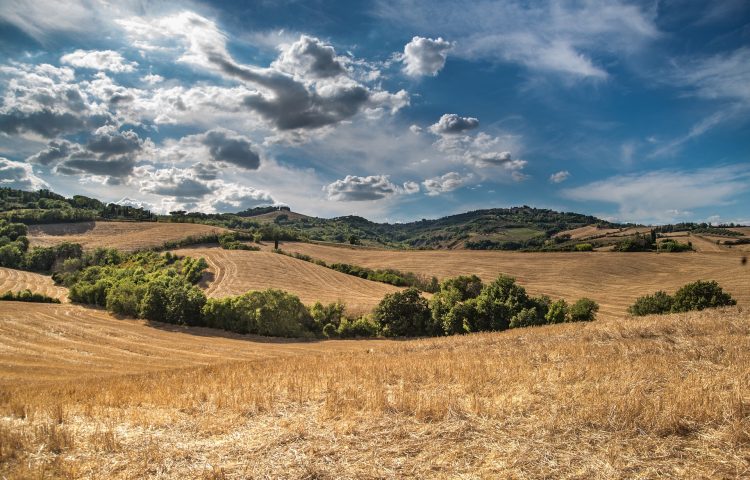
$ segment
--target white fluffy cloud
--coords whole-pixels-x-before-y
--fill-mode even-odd
[[[85,68],[112,72],[116,73],[129,72],[133,72],[139,64],[136,62],[129,62],[119,53],[112,50],[96,51],[87,51],[79,49],[69,54],[64,55],[60,58],[61,63],[67,64],[77,68]]]
[[[565,2],[547,1],[531,3],[519,0],[461,1],[453,0],[391,0],[378,2],[377,14],[406,27],[433,34],[440,33],[457,41],[451,53],[463,58],[513,62],[537,71],[544,71],[582,78],[607,78],[607,70],[593,59],[604,55],[623,56],[640,49],[660,35],[651,9],[619,0],[604,2]]]
[[[570,177],[570,173],[566,170],[562,170],[562,171],[557,172],[550,175],[549,180],[551,183],[555,183],[555,184],[564,182],[566,180]]]
[[[420,189],[418,184],[412,181],[404,183],[402,187],[391,182],[388,175],[376,175],[363,177],[359,176],[347,175],[344,179],[340,179],[325,186],[324,189],[329,200],[340,201],[367,201],[378,200],[394,196],[400,194],[410,194],[417,193]]]
[[[435,76],[444,67],[448,53],[452,47],[451,43],[440,38],[434,39],[426,38],[415,36],[410,42],[405,45],[403,54],[400,58],[404,64],[404,71],[407,75],[416,77],[421,76]]]
[[[435,196],[455,190],[459,188],[468,182],[472,178],[472,174],[462,175],[457,172],[449,172],[445,174],[425,180],[423,184],[429,196]]]
[[[479,119],[472,117],[462,117],[456,114],[443,114],[438,122],[430,126],[429,128],[432,133],[440,135],[445,134],[459,134],[478,127],[479,125]]]
[[[43,188],[48,188],[49,186],[45,181],[35,175],[31,165],[27,163],[13,161],[0,156],[0,187],[7,187],[26,190],[37,190]]]

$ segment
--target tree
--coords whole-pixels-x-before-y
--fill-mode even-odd
[[[596,313],[599,309],[598,304],[593,300],[583,297],[571,306],[570,311],[570,322],[588,321],[595,321]]]
[[[727,306],[736,305],[736,301],[718,285],[717,281],[700,281],[700,280],[681,287],[673,296],[672,312],[684,312],[692,310],[702,310],[708,308],[713,308]]]
[[[561,299],[551,304],[545,317],[546,322],[549,324],[565,323],[568,319],[569,311],[568,303],[563,299]]]
[[[663,291],[658,291],[652,295],[648,295],[638,298],[633,305],[628,308],[628,313],[635,316],[643,316],[653,314],[663,314],[671,311],[673,303],[673,298]]]
[[[428,302],[422,297],[417,289],[412,287],[402,291],[386,295],[376,308],[373,315],[375,320],[380,324],[380,328],[385,336],[421,336],[430,334],[432,330],[430,322],[430,313]]]

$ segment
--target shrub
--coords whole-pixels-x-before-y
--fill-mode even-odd
[[[0,247],[0,266],[10,268],[19,268],[22,264],[24,260],[24,254],[16,245],[11,243]]]
[[[661,252],[673,253],[689,251],[693,250],[691,242],[686,243],[688,244],[678,242],[672,239],[666,239],[658,244],[658,251]]]
[[[477,315],[476,302],[470,300],[475,299],[481,292],[483,288],[482,281],[475,275],[470,276],[461,276],[447,279],[440,283],[439,289],[431,299],[430,304],[432,323],[431,333],[434,335],[464,333],[470,332],[477,322]]]
[[[509,326],[510,328],[514,328],[534,326],[542,325],[546,323],[545,317],[543,315],[539,315],[536,307],[531,307],[529,308],[523,308],[511,318]]]
[[[379,327],[377,322],[367,317],[362,317],[355,320],[342,319],[337,331],[338,336],[342,338],[371,337],[377,336],[378,334]]]
[[[339,326],[344,316],[345,306],[339,302],[334,302],[324,306],[321,302],[317,302],[309,308],[313,321],[313,331],[318,332],[318,333],[323,331],[324,326],[331,324],[336,328]]]
[[[337,336],[338,334],[337,327],[331,323],[324,325],[323,330],[322,332],[325,338],[332,338]]]
[[[18,292],[6,292],[0,296],[0,301],[18,301],[25,302],[48,303],[61,303],[58,299],[37,293],[32,293],[30,290],[26,289]]]
[[[593,245],[590,243],[582,243],[580,244],[576,244],[574,247],[574,251],[582,252],[587,251],[593,251]]]
[[[727,306],[736,305],[736,301],[718,285],[717,281],[700,281],[700,280],[681,287],[673,296],[672,312],[684,312],[692,310],[702,310],[708,308],[713,308]]]
[[[635,316],[643,316],[653,314],[661,314],[668,313],[671,311],[673,303],[673,298],[663,291],[658,291],[652,295],[648,295],[638,298],[634,304],[628,308],[628,313]]]
[[[569,316],[571,322],[587,321],[591,321],[595,320],[596,312],[598,312],[599,308],[598,304],[592,300],[584,297],[580,299],[570,307]]]
[[[654,249],[654,240],[650,236],[648,237],[637,232],[633,237],[627,238],[620,241],[615,244],[614,250],[621,252],[633,252],[650,251]]]
[[[569,315],[569,308],[567,303],[564,299],[560,299],[550,305],[546,315],[545,316],[546,323],[551,324],[563,323],[568,321]]]
[[[254,291],[235,297],[209,300],[203,308],[202,313],[207,326],[224,329],[240,333],[250,333],[268,336],[299,337],[308,336],[313,323],[312,318],[307,308],[300,302],[299,298],[286,292],[273,289],[262,291]]]
[[[476,300],[477,310],[477,322],[472,331],[495,330],[504,330],[510,327],[511,319],[518,314],[525,308],[530,308],[536,306],[527,294],[524,288],[517,284],[512,277],[501,275],[489,285],[485,286]]]
[[[146,284],[140,304],[140,316],[149,320],[175,324],[198,325],[203,324],[201,311],[206,302],[206,296],[201,290],[191,284],[183,278],[177,276],[161,275]],[[135,293],[139,290],[135,289],[131,291]]]
[[[409,288],[403,291],[386,295],[376,308],[374,312],[374,319],[379,323],[381,330],[385,336],[421,336],[430,334],[432,330],[430,320],[430,312],[427,301],[422,297],[417,289]]]

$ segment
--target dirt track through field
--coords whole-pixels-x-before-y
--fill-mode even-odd
[[[29,226],[29,238],[31,246],[50,246],[65,242],[79,243],[85,248],[90,249],[98,247],[116,248],[125,251],[131,251],[147,248],[158,247],[169,241],[175,241],[191,236],[199,237],[205,235],[227,231],[223,228],[199,224],[181,223],[135,222],[80,222]]]
[[[441,279],[462,274],[477,274],[485,281],[490,281],[500,274],[512,275],[534,295],[543,294],[572,301],[585,295],[600,303],[602,315],[625,316],[627,307],[638,297],[661,289],[671,293],[684,284],[697,280],[716,280],[743,305],[750,306],[750,267],[741,265],[739,252],[727,251],[719,253],[660,253],[574,252],[559,253],[553,252],[536,253],[477,251],[406,251],[380,250],[288,242],[279,246],[286,251],[303,253],[328,262],[343,262],[371,268],[392,268],[427,275],[434,275]]]
[[[34,273],[2,267],[0,267],[0,294],[10,291],[17,292],[27,289],[34,293],[42,294],[59,300],[62,302],[68,302],[67,296],[68,292],[66,288],[55,285],[51,277]]]
[[[119,319],[105,311],[73,305],[61,305],[15,302],[1,302],[0,307],[0,385],[57,380],[64,380],[141,373],[167,369],[216,364],[244,360],[255,360],[300,354],[312,354],[363,349],[390,343],[382,340],[366,341],[301,341],[237,335],[207,328],[185,327],[163,324],[150,324],[144,320]]]
[[[310,304],[319,301],[326,303],[341,301],[345,303],[348,312],[354,314],[369,313],[386,294],[398,291],[396,287],[351,276],[311,263],[267,251],[256,252],[239,250],[227,250],[211,246],[175,250],[174,253],[198,258],[203,256],[209,264],[213,278],[204,283],[208,297],[217,298],[242,294],[252,290],[262,290],[268,288],[282,289],[299,296],[303,303]]]

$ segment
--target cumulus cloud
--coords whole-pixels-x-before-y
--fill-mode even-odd
[[[470,174],[466,175],[462,175],[457,172],[448,172],[448,173],[425,180],[423,184],[429,196],[435,196],[456,190],[465,184],[473,176]]]
[[[112,184],[119,183],[131,174],[138,160],[138,155],[145,150],[153,148],[153,144],[148,140],[144,140],[131,130],[121,132],[111,125],[97,129],[84,145],[64,140],[53,140],[42,150],[27,158],[28,162],[46,166],[53,166],[56,173],[67,175],[91,175],[105,177],[106,182]]]
[[[489,169],[494,168],[493,172],[502,172],[510,175],[513,180],[518,181],[527,178],[523,171],[528,162],[525,160],[513,158],[511,152],[503,149],[507,148],[520,149],[518,138],[512,135],[494,136],[482,132],[476,135],[443,135],[433,144],[438,151],[449,154],[455,161],[483,169],[487,173]]]
[[[0,109],[0,132],[14,135],[29,132],[48,138],[53,138],[62,134],[75,132],[104,125],[113,118],[107,107],[96,102],[86,91],[83,86],[76,82],[73,70],[66,67],[59,68],[45,64],[35,66],[23,65],[2,68],[3,75],[9,79],[5,88]]]
[[[429,128],[432,133],[440,135],[445,134],[459,134],[478,127],[479,125],[479,119],[472,117],[462,117],[456,114],[443,114],[438,122],[430,126]]]
[[[226,36],[213,21],[192,12],[183,12],[176,15],[154,19],[132,18],[119,22],[128,33],[134,46],[141,48],[168,48],[164,45],[184,49],[178,60],[201,66],[242,82],[251,89],[238,104],[260,115],[269,125],[280,131],[316,129],[345,121],[364,111],[387,108],[394,112],[408,103],[408,95],[403,91],[393,93],[365,86],[350,76],[332,47],[313,37],[301,36],[298,41],[286,46],[268,68],[240,64],[233,59],[226,47]]]
[[[721,167],[692,170],[660,170],[616,176],[577,187],[564,190],[563,195],[570,199],[589,202],[594,201],[614,204],[618,206],[618,212],[612,216],[622,221],[652,223],[672,222],[678,215],[674,212],[683,212],[710,206],[725,205],[733,201],[736,197],[750,188],[750,167],[746,165],[730,165]]]
[[[129,62],[119,53],[112,50],[96,51],[95,50],[89,51],[79,49],[69,54],[64,55],[60,58],[61,63],[67,64],[77,68],[85,68],[112,72],[116,73],[133,72],[139,64],[136,62]]]
[[[419,185],[415,182],[410,181],[403,184],[403,186],[399,186],[391,182],[388,175],[375,175],[363,177],[359,176],[347,175],[344,179],[340,179],[323,187],[328,199],[336,201],[369,201],[382,199],[394,196],[400,194],[412,194],[419,192]]]
[[[272,68],[295,75],[306,77],[325,78],[334,77],[346,73],[343,63],[344,58],[337,58],[334,48],[313,37],[302,35],[299,39],[283,50],[277,59],[271,64]]]
[[[0,156],[0,187],[6,187],[25,190],[37,190],[43,188],[48,188],[49,186],[45,181],[35,175],[31,165],[27,163],[13,161]]]
[[[202,143],[208,147],[211,158],[216,161],[229,163],[245,169],[254,170],[258,169],[260,165],[260,155],[255,151],[251,142],[247,138],[227,130],[219,129],[206,132],[203,136]]]
[[[379,2],[376,10],[377,14],[401,25],[423,32],[446,35],[457,41],[450,54],[464,58],[518,63],[531,70],[550,72],[572,77],[602,79],[608,76],[603,63],[595,62],[594,58],[626,56],[643,48],[660,35],[651,8],[619,0],[600,2],[559,2],[553,1],[528,3],[522,0],[494,0],[478,2],[449,0],[389,0]]]
[[[555,184],[564,182],[566,180],[570,177],[570,173],[568,171],[564,170],[551,174],[548,180],[552,183],[556,183]]]
[[[434,39],[426,38],[415,36],[410,42],[405,45],[401,59],[404,64],[404,71],[407,75],[416,77],[421,76],[436,76],[439,71],[444,67],[448,53],[452,47],[451,43],[440,38]]]

